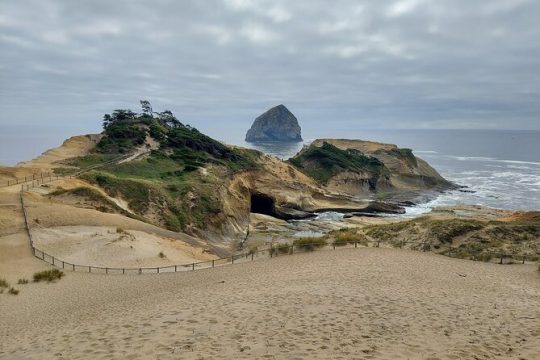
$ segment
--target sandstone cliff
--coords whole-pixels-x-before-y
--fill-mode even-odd
[[[393,193],[401,195],[429,190],[434,191],[441,191],[453,188],[456,186],[446,180],[434,169],[424,161],[414,156],[411,150],[398,148],[396,145],[358,140],[328,139],[317,139],[289,161],[300,170],[319,180],[328,190],[353,195],[359,195],[373,193],[378,193],[380,198]],[[401,197],[406,200],[405,196]]]

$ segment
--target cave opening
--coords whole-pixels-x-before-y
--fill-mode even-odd
[[[253,213],[257,213],[266,215],[275,216],[275,203],[273,199],[269,196],[264,194],[257,193],[253,193],[251,196],[251,206],[250,211]]]

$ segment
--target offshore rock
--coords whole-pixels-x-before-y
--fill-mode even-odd
[[[247,132],[245,140],[249,142],[298,142],[302,141],[301,130],[296,117],[282,104],[270,109],[255,119],[255,120],[251,128]]]

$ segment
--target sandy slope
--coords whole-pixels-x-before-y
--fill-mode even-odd
[[[54,166],[54,163],[63,160],[74,157],[86,155],[90,150],[94,148],[97,143],[101,138],[101,134],[89,134],[87,135],[82,135],[70,137],[71,138],[65,140],[62,145],[48,150],[36,158],[29,161],[23,162],[18,164],[18,167],[26,167],[43,169],[47,170]]]
[[[44,228],[38,228],[33,231],[34,242],[38,248],[62,260],[75,264],[122,268],[169,266],[211,260],[217,257],[204,252],[202,248],[192,246],[182,241],[164,237],[142,231],[132,230],[120,230],[116,227],[106,226],[80,226],[63,226]],[[159,257],[160,252],[165,257]]]
[[[4,295],[0,296],[0,358],[11,359],[210,359],[470,359],[540,359],[540,275],[534,267],[526,265],[503,266],[448,258],[431,254],[392,249],[343,249],[282,257],[250,263],[186,273],[154,275],[111,276],[70,273],[57,284],[25,284],[17,297]]]

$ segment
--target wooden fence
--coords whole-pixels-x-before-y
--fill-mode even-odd
[[[106,267],[83,264],[75,264],[58,258],[35,247],[24,199],[24,187],[20,193],[20,198],[24,216],[24,222],[33,255],[37,258],[61,269],[73,271],[81,271],[90,273],[113,274],[155,274],[198,270],[211,268],[238,263],[250,262],[264,258],[270,258],[318,250],[336,250],[336,248],[351,248],[374,247],[378,248],[382,245],[388,247],[396,247],[403,248],[407,245],[414,245],[418,247],[411,250],[429,251],[431,246],[428,242],[400,241],[389,246],[387,242],[362,240],[334,243],[320,242],[312,242],[305,244],[297,244],[275,243],[265,249],[247,252],[213,260],[184,264],[150,267]],[[540,255],[512,254],[496,252],[484,252],[480,254],[472,255],[470,259],[488,261],[496,259],[499,264],[519,262],[523,264],[527,261],[536,261],[540,259]],[[449,247],[446,252],[440,254],[453,257],[460,254],[461,248]]]

